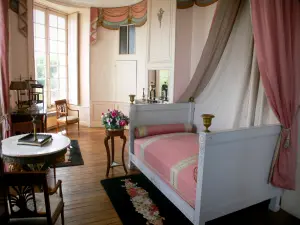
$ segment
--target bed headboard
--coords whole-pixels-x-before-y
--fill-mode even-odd
[[[129,114],[130,120],[130,126],[133,128],[143,125],[171,124],[182,123],[193,123],[195,106],[194,103],[180,103],[176,104],[134,104],[130,105],[130,110]]]

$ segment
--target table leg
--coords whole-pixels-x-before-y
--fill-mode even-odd
[[[111,140],[111,144],[112,158],[112,164],[115,160],[114,159],[115,153],[114,142],[114,138],[112,135]]]
[[[53,164],[53,168],[54,178],[54,183],[56,186],[56,164]]]
[[[105,148],[106,146],[107,158],[107,166],[106,177],[108,177],[109,172],[111,164],[110,161],[110,152],[108,142],[110,138],[109,136],[106,136],[104,140]]]
[[[122,162],[125,173],[127,174],[127,171],[124,159],[124,153],[125,149],[126,141],[127,140],[125,135],[123,135],[119,137],[123,140],[122,153]]]

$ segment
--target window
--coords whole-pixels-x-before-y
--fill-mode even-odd
[[[125,26],[120,26],[120,30],[119,47],[119,54],[135,54],[135,26],[133,25],[123,25]]]
[[[36,80],[37,80],[44,85],[45,95],[45,103],[50,108],[57,99],[65,99],[67,96],[67,25],[67,18],[65,15],[46,9],[35,7],[34,12],[34,42],[35,64],[35,70]]]

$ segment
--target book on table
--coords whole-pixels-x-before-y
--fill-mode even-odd
[[[38,146],[42,146],[52,140],[52,136],[47,134],[36,134],[37,138],[37,140],[35,140],[34,135],[35,134],[31,133],[27,135],[26,135],[18,140],[18,145],[23,145]]]

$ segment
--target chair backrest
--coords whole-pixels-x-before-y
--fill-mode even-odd
[[[19,172],[17,173],[11,172],[7,173],[4,173],[3,177],[8,199],[10,215],[8,216],[11,218],[23,218],[42,217],[46,217],[49,225],[51,221],[51,213],[49,197],[47,179],[47,172]],[[44,194],[46,213],[39,213],[37,210],[36,200],[35,189],[41,189]]]
[[[61,100],[59,100],[55,101],[56,112],[57,118],[64,116],[67,116],[68,115],[68,111],[67,100],[65,99]]]

